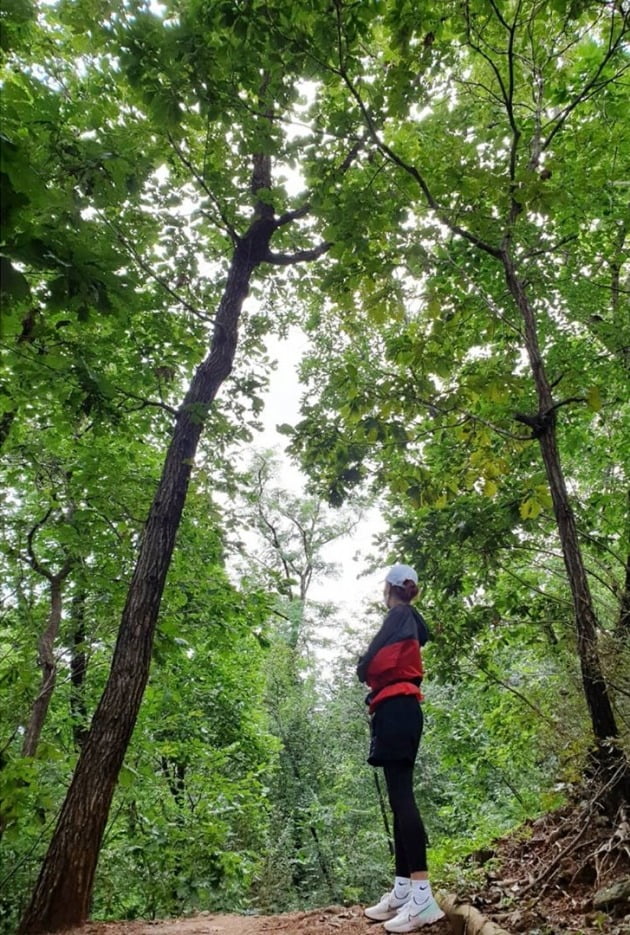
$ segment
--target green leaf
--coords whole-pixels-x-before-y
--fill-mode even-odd
[[[541,513],[543,508],[541,503],[535,497],[531,497],[526,500],[521,502],[519,509],[520,515],[522,519],[534,519]]]
[[[595,412],[599,412],[602,407],[602,399],[600,390],[598,386],[592,386],[587,393],[587,405],[590,411]]]

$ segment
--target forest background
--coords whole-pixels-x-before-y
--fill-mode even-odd
[[[457,877],[460,856],[559,801],[568,785],[600,772],[610,814],[628,798],[630,572],[628,228],[629,212],[628,4],[614,0],[332,1],[184,0],[159,4],[89,0],[43,4],[11,0],[2,10],[2,262],[0,736],[1,915],[9,930],[39,931],[86,919],[166,916],[199,908],[272,910],[373,897],[391,876],[379,800],[365,757],[367,726],[354,660],[381,617],[375,604],[339,614],[333,578],[328,603],[312,600],[311,582],[330,574],[324,551],[377,498],[387,524],[372,565],[403,557],[419,570],[423,610],[435,635],[427,655],[427,732],[417,782],[437,879]],[[299,326],[309,347],[301,366],[301,418],[280,428],[310,484],[303,496],[279,488],[270,456],[251,456],[271,368],[267,343]]]

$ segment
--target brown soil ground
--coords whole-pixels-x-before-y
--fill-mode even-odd
[[[369,923],[363,915],[362,908],[358,906],[348,907],[332,906],[324,909],[270,916],[248,916],[203,914],[194,917],[168,921],[90,924],[80,930],[80,935],[270,935],[277,932],[283,935],[369,935],[381,935],[384,931],[379,924]],[[431,926],[431,935],[451,935],[452,930],[444,920]]]

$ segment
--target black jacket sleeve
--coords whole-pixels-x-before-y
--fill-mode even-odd
[[[422,615],[414,607],[412,609],[418,628],[418,639],[421,646],[423,646],[432,639],[431,634]]]
[[[365,683],[367,675],[367,670],[372,659],[382,647],[391,641],[392,637],[399,626],[401,617],[406,613],[407,607],[404,605],[397,605],[390,610],[385,618],[381,627],[370,643],[365,653],[359,658],[357,668],[357,676],[360,682]]]

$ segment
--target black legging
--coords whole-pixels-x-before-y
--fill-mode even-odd
[[[383,766],[390,804],[394,817],[395,874],[408,879],[413,872],[427,870],[426,842],[425,829],[416,804],[413,789],[413,765],[403,762],[393,762]]]

